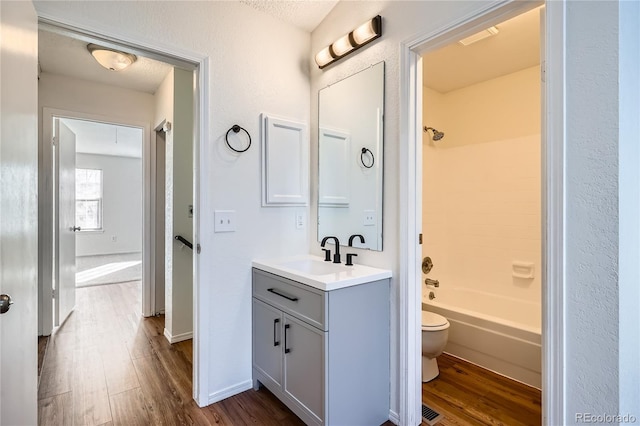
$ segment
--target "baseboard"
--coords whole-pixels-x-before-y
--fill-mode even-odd
[[[232,386],[231,386],[213,393],[209,394],[209,399],[208,404],[212,404],[233,396],[253,388],[253,384],[252,380],[248,380]]]
[[[390,410],[389,415],[389,421],[396,425],[399,425],[400,421],[399,416],[399,414],[392,410]]]
[[[181,333],[182,334],[173,335],[165,328],[163,333],[166,339],[172,344],[191,339],[193,338],[193,332]]]

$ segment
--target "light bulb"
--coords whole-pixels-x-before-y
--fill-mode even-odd
[[[329,45],[322,50],[315,56],[315,60],[318,66],[321,67],[329,63],[333,60],[333,56],[331,54]]]
[[[349,39],[349,34],[343,36],[331,45],[333,51],[337,57],[342,56],[354,48],[353,47]]]
[[[371,20],[361,25],[353,31],[353,37],[355,41],[358,45],[362,44],[376,36],[376,33],[373,24],[374,20]]]

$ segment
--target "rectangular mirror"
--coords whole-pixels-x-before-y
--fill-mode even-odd
[[[363,245],[355,238],[354,247],[382,251],[383,162],[384,106],[384,62],[381,62],[319,91],[319,162],[318,215],[318,241],[327,236],[335,236],[339,238],[341,245],[347,245],[350,235],[361,234],[366,241]]]

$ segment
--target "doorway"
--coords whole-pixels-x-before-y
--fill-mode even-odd
[[[73,119],[62,119],[63,123],[76,135],[75,212],[75,227],[80,228],[76,233],[76,288],[142,280],[142,204],[143,174],[142,163],[143,129],[107,123]]]
[[[505,4],[489,6],[473,15],[446,25],[428,34],[421,34],[401,46],[401,90],[404,110],[400,115],[408,142],[401,147],[402,164],[407,164],[401,174],[401,187],[406,188],[401,195],[402,215],[401,231],[407,242],[401,246],[401,302],[402,327],[401,332],[401,369],[408,372],[405,379],[401,379],[400,409],[406,413],[400,421],[409,424],[419,423],[421,392],[419,351],[421,340],[420,319],[422,290],[420,264],[422,257],[422,248],[416,236],[422,233],[422,143],[424,130],[422,124],[422,54],[470,36],[540,5],[531,3],[509,2]],[[562,144],[547,145],[546,140],[563,140],[562,90],[563,85],[562,44],[559,40],[563,33],[563,8],[546,3],[543,50],[543,103],[544,119],[542,123],[542,264],[540,273],[542,280],[542,401],[544,422],[556,423],[562,419],[562,383],[556,379],[563,369],[562,344],[563,340],[562,325],[563,298],[562,273]],[[553,289],[546,286],[546,282],[555,282]]]
[[[464,381],[455,368],[446,369],[451,358],[468,362],[485,370],[487,380],[497,384],[499,379],[527,396],[528,405],[505,403],[490,416],[507,423],[517,418],[526,423],[540,423],[541,353],[541,272],[542,236],[541,95],[540,8],[535,8],[458,41],[422,54],[423,82],[422,200],[423,264],[430,265],[422,273],[422,311],[448,322],[448,338],[443,350],[448,355],[435,359],[446,367],[438,378],[423,382],[423,403],[436,407],[449,418],[488,414],[484,399],[461,392],[442,399],[437,386],[448,379],[455,384]],[[457,410],[455,406],[464,406],[467,413]]]
[[[152,218],[155,206],[151,201],[150,177],[151,165],[151,156],[156,153],[150,150],[155,148],[153,140],[155,136],[150,130],[156,122],[153,116],[147,122],[123,123],[127,125],[137,125],[144,129],[145,140],[143,162],[145,185],[143,196],[143,208],[144,212],[143,229],[144,236],[142,261],[143,269],[143,281],[150,281],[152,274],[150,269],[152,253],[150,249],[152,229]],[[164,48],[154,51],[122,45],[117,45],[123,49],[135,52],[139,59],[143,55],[149,55],[161,60],[165,59],[169,63],[188,69],[191,99],[188,104],[193,107],[196,113],[200,112],[199,100],[202,96],[205,86],[200,75],[201,59],[196,55],[189,59],[180,59],[185,53],[163,52]],[[201,377],[198,360],[207,357],[201,357],[198,351],[202,348],[198,343],[197,325],[198,321],[197,312],[193,319],[189,321],[189,325],[194,324],[189,334],[194,336],[193,351],[194,355],[193,386],[190,391],[199,404],[206,405],[208,397],[199,385]],[[194,130],[200,130],[200,116],[194,113],[187,124],[189,136],[180,140],[190,146],[189,150],[197,161],[199,148],[198,135]],[[53,32],[69,34],[86,43],[88,38],[96,42],[105,42],[106,38],[102,38],[89,28],[85,29],[92,34],[83,33],[77,29],[71,31],[67,29],[61,29],[54,24],[41,24],[41,27]],[[154,306],[155,298],[152,294],[150,288],[142,292],[142,309],[145,315],[149,315],[157,313]],[[190,225],[193,229],[193,239],[197,241],[197,211],[198,201],[197,197],[190,203],[189,210],[196,220],[190,220]],[[94,120],[97,118],[104,119],[100,112],[99,103],[109,104],[108,96],[107,99],[97,99],[90,109],[98,112],[98,114],[83,114]],[[199,178],[198,174],[193,172],[194,168],[188,167],[190,186],[185,192],[192,194],[192,187],[196,187]],[[193,297],[187,298],[194,303],[199,299],[197,295],[197,275],[193,279],[195,291]],[[44,164],[44,170],[50,165],[52,159],[45,154],[41,157]],[[42,192],[46,201],[50,203],[53,199],[52,190]],[[198,264],[197,257],[189,257],[189,269]],[[42,293],[46,293],[51,287],[45,284],[40,287]],[[135,101],[132,105],[119,105],[125,108],[136,109]],[[45,133],[47,128],[43,126],[43,142],[49,139]],[[42,249],[52,251],[50,244],[44,244]],[[75,93],[76,98],[83,98],[83,93]],[[47,259],[52,258],[45,254],[42,258]],[[43,143],[43,151],[47,150],[46,144]],[[41,76],[45,78],[46,68]],[[114,47],[113,43],[109,41],[108,45]],[[52,79],[59,78],[54,76],[47,76]],[[119,89],[115,88],[114,91],[117,95]],[[87,118],[81,114],[79,118]],[[47,105],[45,100],[41,105]],[[45,314],[40,318],[47,318]],[[121,110],[121,115],[126,113]],[[183,210],[187,213],[187,207]],[[51,181],[45,184],[50,185]],[[68,110],[59,110],[64,112]],[[191,312],[191,303],[189,308]]]
[[[144,172],[144,148],[149,132],[149,124],[120,118],[45,107],[42,111],[44,125],[42,129],[43,141],[53,140],[52,144],[43,144],[41,155],[44,185],[40,192],[45,193],[40,206],[40,214],[46,218],[41,221],[41,237],[47,236],[51,244],[42,246],[41,262],[52,272],[46,276],[46,268],[40,277],[40,292],[39,335],[47,336],[65,321],[76,305],[76,288],[130,281],[140,281],[143,302],[138,309],[142,314],[151,283],[143,261],[148,249],[144,232],[144,194],[149,184]],[[48,82],[44,81],[41,92],[47,93]]]

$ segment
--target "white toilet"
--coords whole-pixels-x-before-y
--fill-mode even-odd
[[[442,354],[447,342],[448,336],[449,323],[445,317],[431,312],[422,311],[422,382],[429,382],[438,376],[439,372],[436,357]]]

